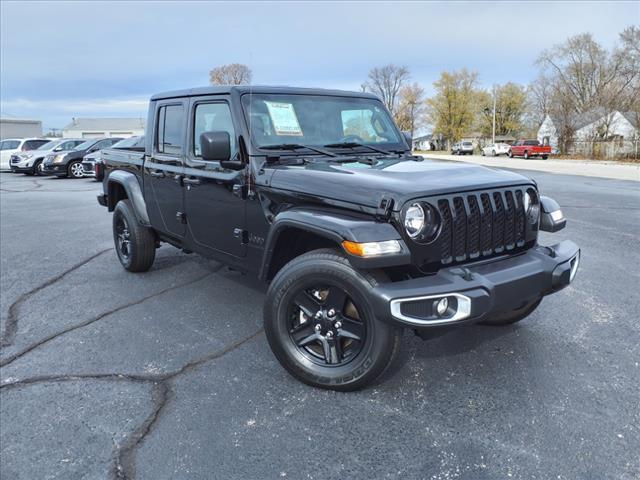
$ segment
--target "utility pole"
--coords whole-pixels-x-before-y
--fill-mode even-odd
[[[495,136],[496,116],[496,88],[494,83],[493,90],[493,111],[492,132],[492,143],[495,144]]]

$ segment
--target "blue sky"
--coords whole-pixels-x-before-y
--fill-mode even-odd
[[[542,50],[577,33],[590,32],[607,48],[615,44],[619,32],[630,24],[640,24],[640,2],[243,2],[79,2],[9,2],[0,2],[0,104],[2,116],[42,119],[46,128],[64,126],[74,116],[145,116],[146,100],[154,92],[208,84],[208,72],[213,66],[234,62],[245,63],[253,69],[254,83],[351,89],[358,89],[372,67],[392,63],[407,65],[414,81],[422,83],[428,92],[441,71],[466,67],[478,71],[482,85],[512,81],[526,84],[538,74],[534,61]]]

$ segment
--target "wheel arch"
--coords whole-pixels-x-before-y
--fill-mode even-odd
[[[266,241],[264,253],[259,275],[262,280],[270,281],[283,266],[291,260],[304,253],[321,248],[333,248],[343,253],[355,268],[372,269],[406,264],[410,263],[410,253],[396,229],[391,224],[376,222],[372,219],[350,217],[346,215],[299,209],[292,209],[279,214],[273,222]],[[344,240],[355,242],[370,242],[392,240],[398,240],[402,247],[402,253],[375,258],[362,258],[346,253],[342,246]]]
[[[143,225],[150,226],[150,222],[143,193],[138,177],[132,173],[118,170],[111,172],[107,180],[107,184],[106,188],[108,201],[107,206],[109,211],[113,211],[120,200],[126,199],[130,200],[137,219]]]

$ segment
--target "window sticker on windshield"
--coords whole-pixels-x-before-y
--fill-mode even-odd
[[[303,136],[303,134],[295,112],[293,104],[289,103],[285,103],[265,101],[267,107],[275,130],[275,134],[279,136],[283,135],[298,136]]]

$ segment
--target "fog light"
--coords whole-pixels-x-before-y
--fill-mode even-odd
[[[449,304],[448,299],[449,298],[444,297],[438,301],[436,305],[436,309],[438,316],[442,316],[447,312]]]

